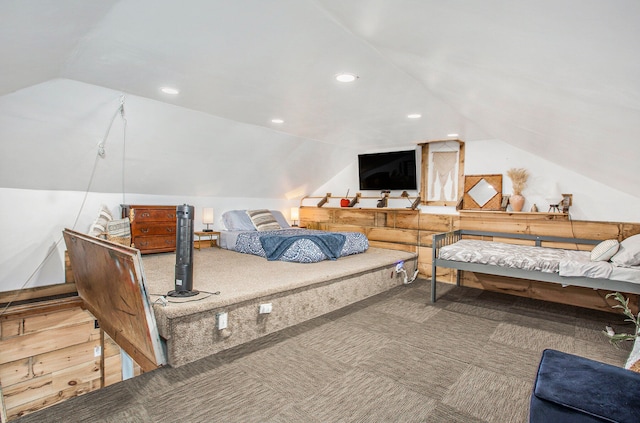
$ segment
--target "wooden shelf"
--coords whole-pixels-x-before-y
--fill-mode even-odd
[[[548,220],[569,220],[569,216],[567,213],[537,212],[525,212],[503,211],[466,210],[460,210],[459,212],[461,216],[472,217],[476,216],[485,219],[501,219],[518,218],[535,220],[539,219]]]

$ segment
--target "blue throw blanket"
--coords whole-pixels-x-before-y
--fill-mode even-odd
[[[285,236],[271,235],[260,236],[260,241],[266,254],[266,258],[270,261],[278,260],[294,242],[300,239],[307,239],[315,243],[326,256],[331,260],[335,260],[340,256],[346,240],[346,236],[338,233],[322,233],[320,234],[305,234]]]

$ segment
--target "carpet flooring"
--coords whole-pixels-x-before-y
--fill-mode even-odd
[[[22,417],[15,422],[408,422],[527,422],[530,393],[542,350],[552,348],[623,367],[630,348],[615,349],[601,332],[607,324],[626,330],[622,316],[574,307],[442,284],[438,286],[439,299],[435,305],[428,303],[429,284],[419,279],[411,285],[400,287],[299,325],[177,368],[162,368]]]

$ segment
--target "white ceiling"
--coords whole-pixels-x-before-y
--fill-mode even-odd
[[[454,131],[464,140],[499,139],[640,198],[640,172],[636,171],[640,150],[640,4],[637,0],[530,0],[524,1],[346,0],[120,0],[24,0],[0,2],[0,164],[0,186],[10,188],[86,190],[95,154],[95,144],[103,137],[124,93],[127,123],[126,154],[122,150],[123,123],[117,116],[107,144],[107,159],[91,187],[96,192],[118,192],[122,187],[121,157],[125,155],[126,191],[142,193],[254,197],[281,197],[292,190],[312,191],[353,161],[358,153],[413,145],[420,141],[442,139]],[[346,86],[332,77],[343,70],[359,74],[359,80]],[[180,89],[179,96],[164,95],[158,88],[169,85]],[[407,120],[407,113],[420,112],[423,119]],[[276,117],[286,120],[282,125],[270,123]]]

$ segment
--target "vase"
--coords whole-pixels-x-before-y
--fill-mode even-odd
[[[514,194],[510,196],[509,202],[513,211],[518,212],[522,211],[524,205],[525,199],[522,195],[518,194]]]

